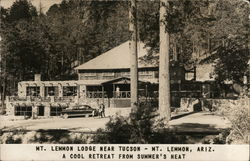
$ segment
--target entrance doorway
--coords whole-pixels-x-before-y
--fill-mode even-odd
[[[42,106],[38,106],[38,112],[37,116],[44,116],[44,108],[46,107]]]

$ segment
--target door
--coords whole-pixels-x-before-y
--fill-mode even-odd
[[[38,112],[37,116],[44,116],[44,108],[46,107],[42,106],[38,106]]]

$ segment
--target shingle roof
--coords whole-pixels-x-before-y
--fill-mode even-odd
[[[76,70],[93,69],[126,69],[130,68],[130,58],[129,45],[129,41],[126,42],[106,52],[87,62],[75,68]],[[138,58],[139,58],[147,54],[147,49],[145,48],[143,43],[138,43]],[[149,64],[141,63],[139,60],[138,62],[138,66],[139,68],[148,67],[156,67],[152,64]]]

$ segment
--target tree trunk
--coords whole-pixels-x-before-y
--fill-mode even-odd
[[[4,76],[2,87],[2,91],[1,102],[1,109],[0,113],[3,114],[4,114],[5,109],[5,105],[6,91],[6,80]]]
[[[4,64],[3,66],[4,70],[3,68],[3,73],[2,78],[3,78],[2,82],[2,86],[1,105],[0,113],[3,114],[5,113],[6,106],[5,105],[6,94],[7,84],[7,79],[6,81],[7,77],[6,68],[6,63],[4,59],[3,65]]]
[[[1,100],[0,107],[1,107],[0,110],[0,114],[4,114],[5,112],[5,101],[6,95],[7,79],[6,81],[7,77],[7,71],[6,73],[7,69],[6,71],[7,66],[5,65],[7,65],[6,61],[7,57],[8,56],[4,55],[4,52],[1,52],[0,55],[1,61],[1,65],[0,67],[2,71],[0,78],[3,80],[1,81],[0,82],[2,83],[0,87],[2,86]]]
[[[170,100],[170,83],[169,64],[169,36],[168,32],[166,28],[165,17],[167,13],[167,8],[169,7],[168,0],[160,0],[160,53],[159,72],[159,110],[160,118],[165,120],[163,121],[167,123],[171,119]]]
[[[178,58],[177,51],[177,41],[178,40],[174,39],[173,44],[173,59],[176,63]]]
[[[62,51],[61,60],[61,80],[63,80],[64,74],[64,51]]]
[[[209,36],[208,39],[208,47],[207,45],[208,51],[209,56],[210,55],[211,47],[211,40]]]
[[[136,113],[138,104],[138,70],[137,45],[137,25],[136,4],[136,0],[132,0],[130,1],[131,3],[129,9],[129,28],[131,36],[130,44],[130,61],[131,65],[130,69],[131,81],[130,92],[131,90],[131,113]]]

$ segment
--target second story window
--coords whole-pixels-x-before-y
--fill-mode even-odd
[[[155,78],[159,78],[159,71],[154,71],[154,76]]]
[[[130,72],[129,71],[127,72],[121,72],[121,76],[124,77],[130,77]]]
[[[113,72],[103,72],[102,75],[104,79],[111,79],[115,77],[115,73]]]
[[[95,72],[90,72],[88,73],[84,73],[85,80],[90,80],[97,79],[97,73]]]
[[[147,78],[148,79],[153,78],[153,75],[151,71],[143,70],[145,71],[139,71],[139,77],[142,78]]]

